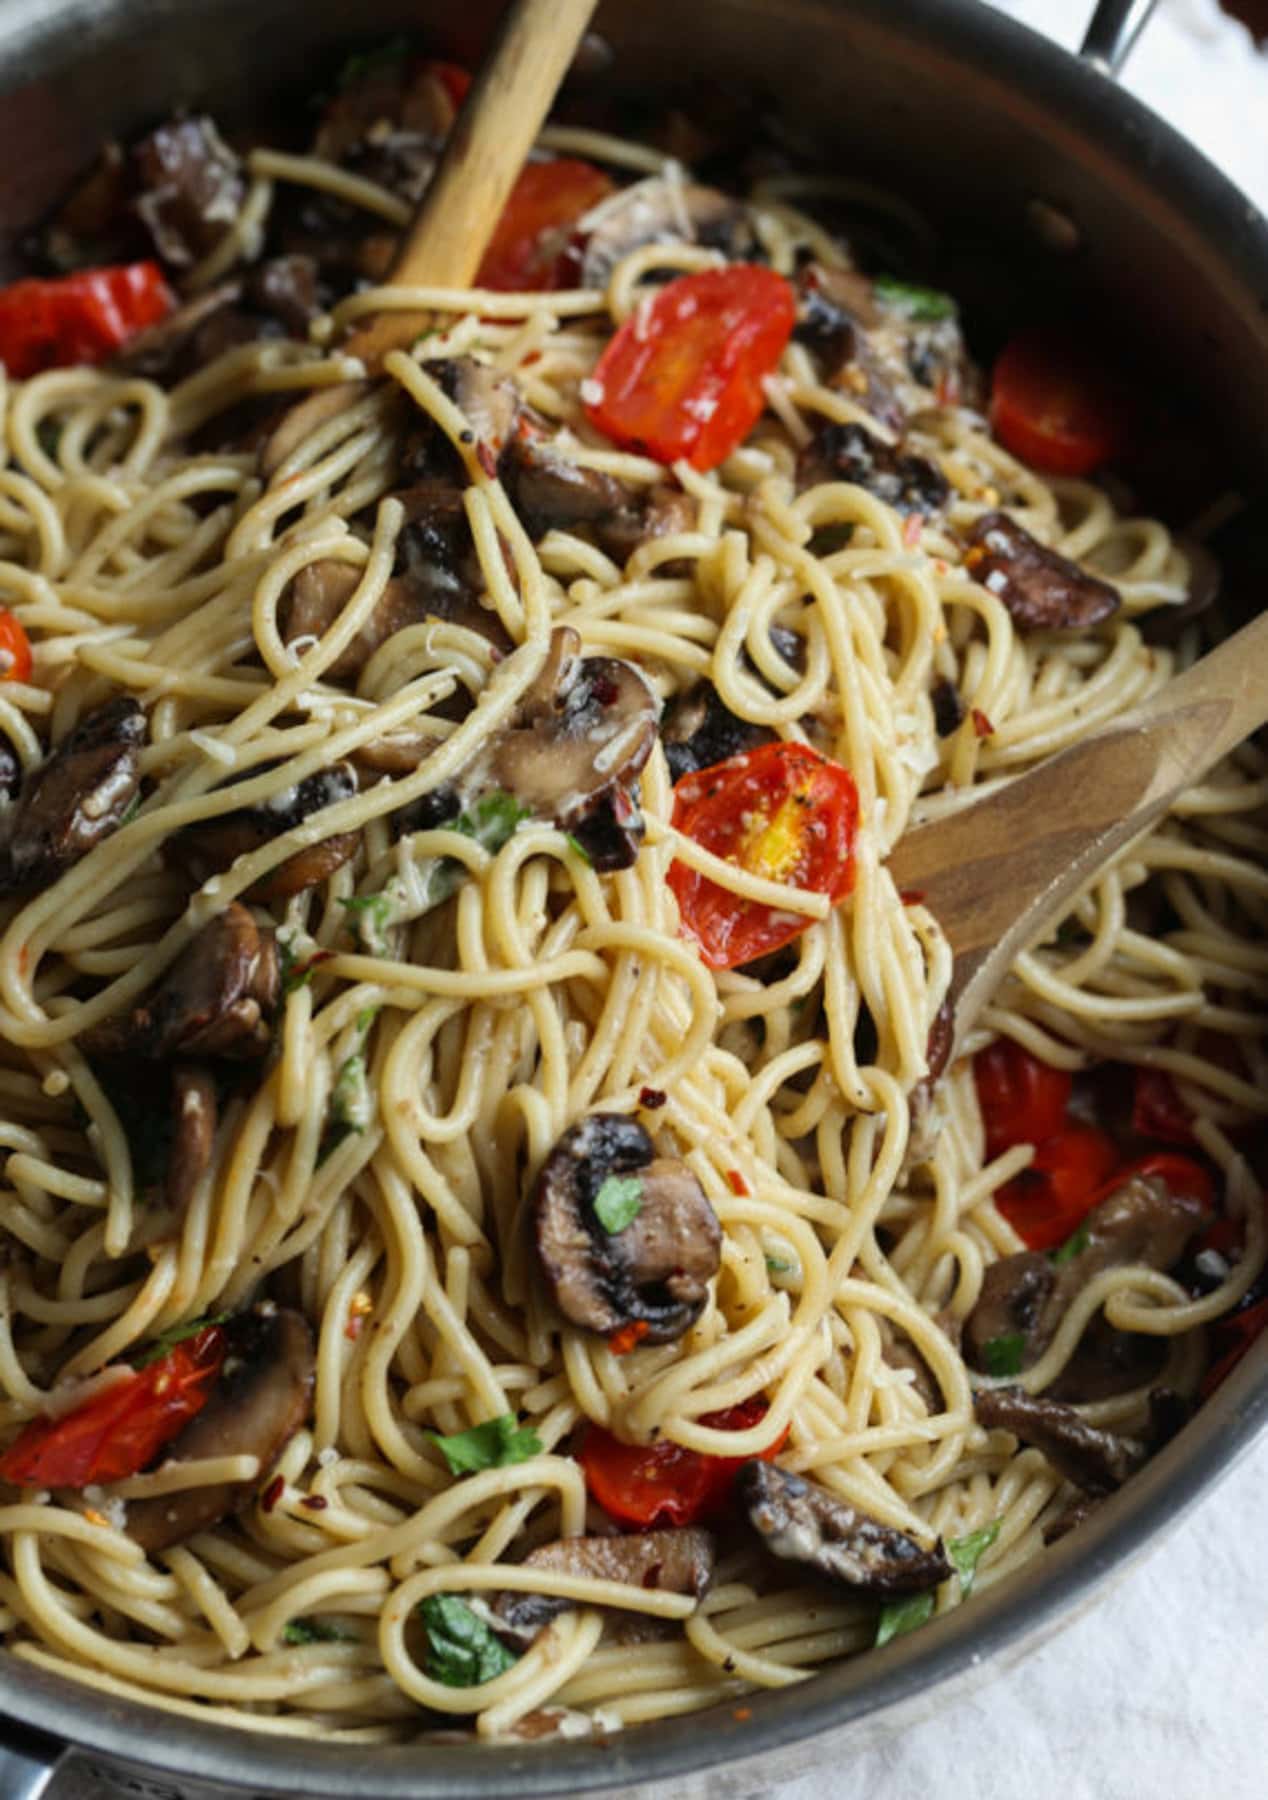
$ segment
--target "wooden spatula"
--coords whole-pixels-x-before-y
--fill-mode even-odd
[[[1181,791],[1201,778],[1218,761],[1268,720],[1268,617],[1267,612],[1229,638],[1149,701],[1085,741],[1056,754],[1005,787],[958,812],[909,832],[896,846],[887,864],[899,888],[917,892],[938,920],[955,953],[952,986],[957,1042],[1001,982],[1011,962],[1115,853],[1158,818]]]

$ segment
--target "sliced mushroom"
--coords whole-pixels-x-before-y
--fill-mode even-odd
[[[135,211],[149,232],[161,257],[171,268],[189,268],[217,246],[236,221],[246,191],[240,160],[221,138],[211,118],[201,116],[167,121],[133,147],[130,160],[140,193],[134,202]]]
[[[525,1566],[618,1583],[640,1591],[651,1589],[700,1597],[708,1590],[713,1574],[716,1547],[710,1532],[696,1528],[677,1528],[642,1533],[567,1538],[539,1547],[524,1559]],[[563,1597],[506,1590],[493,1603],[502,1630],[521,1639],[531,1638],[546,1624],[577,1604]]]
[[[682,182],[667,176],[655,176],[627,187],[601,205],[589,231],[580,276],[581,287],[605,289],[618,262],[636,249],[652,243],[694,243],[720,250],[731,261],[751,259],[760,249],[746,208],[739,201],[715,189]]]
[[[136,700],[118,697],[85,718],[26,780],[9,817],[8,842],[0,856],[0,894],[47,886],[117,829],[139,791],[139,749],[145,738],[146,718]]]
[[[676,782],[684,776],[775,740],[775,733],[769,728],[738,717],[725,705],[713,684],[703,678],[674,698],[666,707],[661,721],[660,736],[672,779]]]
[[[1073,1298],[1098,1274],[1110,1267],[1140,1265],[1166,1271],[1176,1263],[1205,1216],[1202,1201],[1194,1195],[1175,1193],[1158,1177],[1132,1176],[1087,1215],[1085,1247],[1059,1267],[1040,1252],[1026,1251],[1001,1259],[987,1268],[977,1303],[965,1322],[965,1352],[972,1367],[989,1370],[993,1343],[1018,1336],[1023,1340],[1017,1373],[1037,1362],[1053,1339]],[[1103,1319],[1094,1322],[1051,1395],[1056,1398],[1092,1398],[1126,1390],[1147,1378],[1158,1348],[1149,1340],[1144,1347],[1147,1359],[1143,1371],[1136,1337],[1114,1331]]]
[[[1146,1460],[1149,1452],[1144,1442],[1089,1425],[1073,1406],[1045,1397],[1032,1396],[1017,1388],[980,1390],[973,1401],[978,1422],[989,1430],[1000,1429],[1010,1432],[1024,1444],[1038,1449],[1062,1477],[1091,1495],[1104,1495],[1122,1485]]]
[[[508,791],[537,816],[550,819],[583,842],[597,868],[628,867],[634,860],[643,826],[627,786],[645,765],[656,739],[659,705],[650,685],[631,663],[610,657],[580,657],[580,637],[569,627],[560,627],[552,635],[549,656],[540,676],[525,694],[513,725],[493,742],[474,779],[481,786]]]
[[[129,340],[111,365],[114,369],[161,381],[175,380],[210,359],[203,352],[203,331],[225,310],[234,308],[242,296],[242,283],[235,280],[222,283],[186,301],[159,323]]]
[[[872,1519],[808,1479],[780,1469],[770,1462],[751,1460],[740,1466],[736,1491],[750,1523],[771,1555],[807,1566],[855,1590],[882,1597],[924,1591],[946,1579],[952,1571],[940,1538],[928,1547],[901,1530]]]
[[[7,807],[10,802],[16,800],[22,786],[22,767],[18,755],[7,738],[0,737],[0,807]],[[0,819],[4,815],[0,811]]]
[[[222,1457],[255,1455],[260,1473],[251,1481],[190,1488],[128,1504],[127,1532],[150,1555],[171,1547],[247,1507],[290,1439],[309,1415],[315,1379],[315,1355],[311,1331],[302,1315],[286,1309],[246,1314],[231,1323],[229,1348],[218,1384],[203,1409],[170,1443],[162,1466]]]
[[[939,469],[925,458],[903,452],[885,443],[860,424],[825,421],[798,456],[797,484],[800,489],[822,482],[841,481],[858,485],[904,515],[930,515],[941,511],[950,497],[950,485]]]
[[[955,1030],[955,1016],[951,999],[944,999],[936,1012],[927,1034],[926,1049],[927,1072],[915,1086],[910,1097],[911,1135],[918,1154],[928,1154],[929,1146],[924,1142],[926,1126],[936,1085],[945,1071],[954,1046]]]
[[[633,503],[634,494],[628,485],[603,472],[577,464],[555,450],[548,439],[519,431],[508,448],[504,478],[513,503],[530,536],[536,541],[552,528],[567,530],[608,520]]]
[[[152,995],[129,1015],[83,1034],[81,1042],[89,1055],[187,1056],[251,1060],[266,1053],[271,1039],[271,1017],[279,995],[280,969],[274,932],[259,927],[247,908],[236,902],[208,923],[176,960]]]
[[[446,134],[456,111],[444,83],[437,78],[432,62],[408,55],[375,54],[359,60],[359,66],[343,79],[322,112],[314,144],[314,154],[342,164],[350,153],[367,141],[378,141],[398,130],[438,140]]]
[[[513,382],[489,366],[468,355],[427,362],[426,373],[435,380],[467,420],[476,440],[477,455],[484,461],[489,457],[496,465],[514,437],[522,400]]]
[[[249,806],[183,827],[168,843],[168,855],[200,884],[284,833],[313,820],[319,813],[357,793],[356,773],[349,763],[339,762],[310,775],[261,804]],[[358,832],[336,834],[297,851],[247,889],[247,898],[264,902],[285,899],[325,880],[355,854],[361,838]]]
[[[628,1324],[645,1326],[644,1342],[673,1342],[691,1327],[705,1305],[708,1282],[720,1267],[721,1227],[699,1183],[683,1162],[657,1156],[652,1138],[636,1120],[619,1114],[595,1113],[579,1121],[561,1136],[541,1170],[534,1197],[537,1256],[552,1299],[567,1319],[588,1330],[607,1335]],[[622,1230],[607,1231],[596,1208],[609,1182],[620,1183],[637,1203],[637,1213]]]
[[[195,1063],[178,1063],[172,1070],[172,1138],[164,1179],[164,1201],[178,1219],[183,1216],[211,1162],[218,1117],[218,1097],[215,1081],[209,1070]]]
[[[684,491],[667,483],[659,483],[637,495],[616,512],[596,524],[594,534],[599,546],[615,561],[623,565],[642,544],[658,538],[688,533],[697,528],[697,502]],[[659,564],[658,575],[678,576],[690,567],[685,559],[675,559]]]
[[[1042,544],[1006,514],[992,511],[979,518],[970,529],[964,565],[974,579],[999,599],[1021,630],[1084,630],[1101,623],[1117,612],[1121,603],[1117,589]]]

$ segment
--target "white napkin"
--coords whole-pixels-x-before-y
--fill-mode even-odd
[[[1120,75],[1122,83],[1194,143],[1268,213],[1268,55],[1258,51],[1247,29],[1222,11],[1216,0],[1161,0]],[[989,0],[993,5],[1072,50],[1076,49],[1093,10],[1093,0]]]

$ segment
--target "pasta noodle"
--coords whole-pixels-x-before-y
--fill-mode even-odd
[[[460,354],[514,379],[565,459],[648,494],[667,472],[588,427],[581,393],[606,342],[664,273],[717,267],[718,251],[658,241],[621,256],[603,293],[367,289],[342,300],[311,341],[240,345],[168,389],[139,375],[71,367],[7,385],[1,400],[0,589],[36,645],[33,681],[0,686],[0,730],[23,770],[111,695],[132,694],[148,714],[139,809],[47,889],[0,904],[0,1424],[10,1431],[158,1336],[270,1295],[303,1312],[316,1336],[315,1403],[250,1508],[149,1559],[127,1534],[128,1509],[153,1496],[264,1476],[252,1456],[166,1465],[76,1497],[27,1490],[0,1508],[1,1600],[14,1653],[101,1689],[272,1731],[376,1741],[452,1716],[488,1738],[547,1723],[574,1731],[630,1726],[794,1680],[873,1643],[876,1605],[727,1538],[705,1599],[524,1564],[527,1549],[586,1530],[587,1484],[570,1448],[585,1423],[711,1455],[760,1456],[788,1434],[779,1465],[920,1544],[999,1526],[977,1573],[984,1588],[1035,1556],[1073,1492],[1044,1456],[978,1424],[959,1333],[991,1266],[1024,1246],[992,1197],[1031,1161],[1024,1147],[988,1159],[971,1058],[1000,1035],[1071,1072],[1108,1060],[1171,1076],[1245,1234],[1244,1252],[1199,1299],[1156,1269],[1109,1267],[1084,1286],[1020,1386],[1039,1394],[1059,1379],[1093,1318],[1167,1342],[1166,1383],[1193,1395],[1207,1361],[1203,1330],[1247,1293],[1265,1263],[1264,1228],[1242,1134],[1265,1114],[1265,755],[1248,744],[1093,880],[1057,927],[1025,953],[933,1094],[921,1090],[951,961],[935,917],[891,881],[885,858],[912,822],[945,815],[1151,695],[1198,652],[1193,631],[1168,650],[1146,643],[1137,620],[1188,593],[1187,548],[1086,481],[1037,476],[992,439],[972,407],[926,400],[903,441],[950,482],[946,511],[922,521],[846,480],[795,481],[797,455],[827,420],[885,429],[794,340],[746,443],[711,473],[674,465],[690,521],[617,559],[584,535],[554,528],[534,542],[437,369]],[[658,742],[640,778],[646,835],[633,866],[602,875],[566,831],[534,818],[493,849],[443,823],[394,834],[393,817],[444,787],[513,721],[564,625],[588,654],[632,660],[666,702],[706,676],[729,712],[848,767],[860,799],[853,893],[837,905],[726,862],[674,824],[670,773]],[[697,1179],[722,1228],[721,1271],[682,1339],[627,1349],[560,1319],[536,1279],[525,1195],[564,1130],[594,1111],[641,1116]],[[126,1121],[83,1040],[149,993],[209,921],[243,899],[307,975],[285,994],[271,1058],[224,1102],[208,1169],[179,1216],[146,1193]],[[409,626],[371,656],[354,683],[332,671],[382,599],[404,541],[394,448],[421,420],[453,446],[487,603],[513,651],[453,620]],[[1118,588],[1122,609],[1095,634],[1026,634],[965,564],[964,531],[993,507]],[[306,431],[267,481],[252,448],[209,449],[205,427],[261,395],[304,397],[361,372],[337,347],[343,327],[381,309],[431,314],[435,328],[346,406]],[[425,741],[413,771],[360,786],[191,888],[164,853],[177,832],[277,797],[395,733]],[[486,1604],[505,1592],[574,1602],[498,1674],[463,1687],[430,1673],[417,1608],[431,1595]],[[801,934],[773,968],[711,971],[682,933],[668,870],[676,860],[743,898],[795,913]],[[386,188],[317,159],[257,150],[233,239],[190,277],[204,288],[261,238],[277,188],[300,182],[398,226],[410,209]],[[754,194],[749,219],[777,272],[843,252],[799,207],[815,190],[788,177]],[[433,1441],[511,1413],[537,1434],[527,1459],[455,1477]],[[288,643],[279,612],[300,572],[328,561],[354,582],[331,628]],[[319,883],[279,901],[250,898],[296,849],[348,833],[361,849]],[[555,126],[548,146],[654,176],[658,152]],[[1082,1409],[1089,1422],[1129,1434],[1143,1426],[1156,1377]],[[359,1058],[365,1105],[341,1136],[330,1131],[337,1092]],[[969,716],[940,737],[928,695],[939,679],[960,691]],[[757,1397],[768,1409],[738,1430],[706,1418]],[[797,633],[797,667],[772,648],[772,627]],[[457,871],[446,897],[426,905],[439,866]],[[914,1346],[927,1381],[886,1352]]]

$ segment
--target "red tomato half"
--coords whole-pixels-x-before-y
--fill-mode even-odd
[[[774,742],[683,777],[675,786],[672,822],[676,828],[715,855],[765,879],[827,894],[834,903],[851,892],[854,878],[853,848],[858,816],[858,792],[850,772],[804,745]],[[712,968],[737,967],[790,941],[808,927],[808,918],[741,898],[677,860],[670,866],[668,882],[678,901],[683,933],[697,941],[704,961]]]
[[[1164,1070],[1138,1066],[1134,1070],[1131,1127],[1139,1136],[1191,1147],[1195,1142],[1190,1111],[1181,1099],[1171,1076]]]
[[[222,1326],[207,1326],[143,1368],[134,1371],[74,1411],[59,1418],[40,1418],[29,1423],[0,1459],[0,1479],[24,1486],[81,1489],[87,1485],[120,1480],[143,1470],[184,1425],[203,1409],[218,1376],[225,1356],[226,1338]]]
[[[1168,1152],[1159,1152],[1145,1155],[1128,1163],[1115,1172],[1114,1178],[1096,1198],[1098,1202],[1133,1177],[1153,1178],[1162,1181],[1173,1195],[1194,1197],[1209,1213],[1215,1205],[1215,1187],[1212,1175],[1203,1164],[1190,1157]]]
[[[581,160],[563,158],[548,162],[527,164],[519,175],[477,272],[475,286],[501,291],[529,292],[550,290],[562,284],[559,272],[570,234],[579,219],[615,188],[605,172]]]
[[[1104,1183],[1115,1169],[1119,1153],[1108,1134],[1092,1126],[1071,1122],[1038,1146],[1034,1161],[995,1195],[996,1206],[1032,1251],[1058,1248],[1076,1229],[1093,1206],[1105,1195]]]
[[[1095,351],[1079,337],[1059,328],[1030,328],[1012,339],[998,358],[993,371],[990,416],[993,433],[1005,447],[1032,467],[1048,474],[1084,476],[1123,451],[1130,435],[1129,410],[1122,384]]]
[[[22,626],[14,614],[7,609],[0,607],[0,681],[29,682],[32,671],[32,655],[30,643]]]
[[[471,86],[472,76],[466,68],[458,64],[441,60],[429,60],[424,64],[425,72],[435,78],[445,90],[455,109],[460,108]]]
[[[605,349],[592,377],[599,395],[585,407],[592,423],[616,443],[667,464],[684,457],[696,470],[713,469],[741,444],[765,408],[764,378],[775,370],[795,324],[796,306],[790,282],[759,265],[738,264],[681,276],[642,301]]]
[[[97,364],[107,359],[133,336],[164,318],[175,303],[157,263],[147,261],[74,273],[57,279],[25,279],[0,290],[0,358],[11,377],[26,378],[47,369],[80,363]]]
[[[1017,1144],[1041,1144],[1061,1128],[1072,1089],[1071,1074],[1044,1063],[1010,1039],[1001,1037],[974,1058],[974,1078],[986,1135],[987,1157],[993,1159]]]
[[[628,1445],[601,1427],[590,1426],[578,1453],[590,1494],[615,1521],[639,1528],[690,1525],[724,1514],[731,1499],[735,1476],[745,1458],[707,1456],[664,1440],[648,1446]],[[721,1412],[703,1415],[699,1423],[719,1430],[751,1430],[768,1411],[767,1401],[757,1397]],[[773,1460],[787,1439],[787,1430],[761,1456],[761,1460]]]

